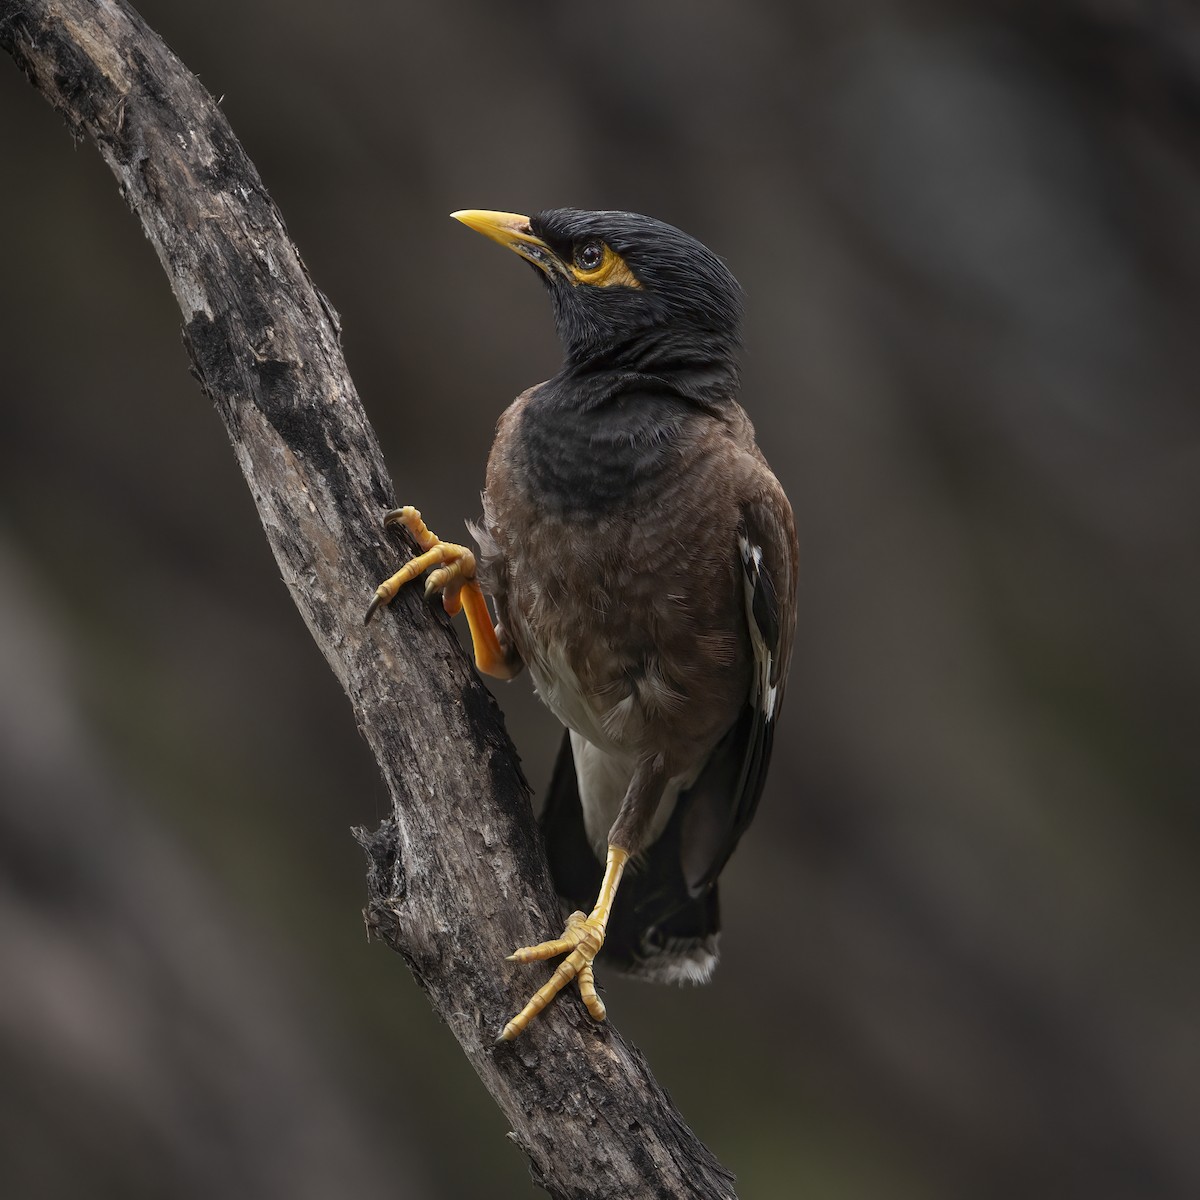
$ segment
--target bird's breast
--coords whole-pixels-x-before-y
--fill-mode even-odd
[[[669,743],[681,758],[705,753],[734,720],[748,696],[750,657],[736,535],[740,504],[729,462],[735,448],[722,426],[676,398],[654,394],[624,395],[600,411],[572,411],[545,385],[520,397],[502,418],[489,462],[485,497],[485,577],[502,619],[545,702],[567,726],[610,754],[636,755]]]
[[[688,728],[705,748],[729,726],[745,698],[747,657],[740,632],[744,622],[730,619],[739,598],[729,555],[706,538],[700,514],[683,519],[667,487],[657,500],[584,520],[567,514],[537,513],[521,524],[521,538],[511,540],[506,560],[505,623],[532,675],[540,696],[564,724],[610,754],[638,756],[669,740],[685,756],[691,739],[678,737],[679,728]]]

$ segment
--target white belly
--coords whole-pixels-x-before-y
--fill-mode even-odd
[[[586,833],[590,844],[599,859],[604,859],[612,826],[616,820],[637,764],[632,759],[607,753],[573,730],[570,735]],[[676,776],[669,781],[647,829],[645,844],[653,843],[661,835],[671,816],[680,792],[690,786],[698,773],[698,768],[685,776]]]
[[[577,678],[563,654],[550,647],[544,657],[530,659],[528,665],[539,697],[573,733],[580,734],[596,745],[602,746],[611,753],[619,753],[621,748],[605,728],[606,713],[598,709],[591,698],[584,694]]]
[[[647,706],[656,710],[677,705],[678,699],[655,672],[647,671],[636,687],[602,698],[585,694],[565,655],[551,646],[527,662],[539,696],[569,729],[586,833],[599,859],[604,860],[610,830],[617,818],[638,761],[647,749]],[[680,791],[693,784],[702,763],[669,781],[647,830],[646,844],[658,839],[670,818]]]

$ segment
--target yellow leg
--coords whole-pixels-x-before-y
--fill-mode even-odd
[[[499,643],[487,604],[477,580],[472,578],[456,593],[454,600],[465,612],[472,639],[474,656],[477,668],[480,672],[499,679],[512,679],[520,668],[520,660],[514,662],[513,655],[505,653]],[[450,593],[444,593],[444,605]]]
[[[427,580],[425,595],[441,592],[444,609],[452,616],[465,609],[472,640],[477,669],[486,674],[503,679],[512,678],[519,666],[500,646],[485,599],[475,576],[476,564],[472,551],[464,546],[443,541],[430,531],[421,518],[421,513],[410,505],[388,512],[384,518],[385,529],[401,524],[412,534],[422,552],[378,587],[364,617],[367,623],[377,610],[389,604],[403,587],[431,567],[436,567]]]
[[[612,906],[628,855],[628,851],[609,845],[605,874],[595,907],[589,917],[578,911],[569,916],[561,938],[517,950],[508,960],[525,963],[543,960],[567,953],[547,984],[537,991],[523,1010],[507,1023],[498,1040],[511,1041],[521,1034],[529,1024],[572,979],[577,979],[584,1004],[594,1019],[605,1020],[606,1010],[596,991],[592,964],[603,943]]]

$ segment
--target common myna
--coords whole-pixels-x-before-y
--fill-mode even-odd
[[[550,979],[500,1034],[512,1040],[573,977],[592,1016],[604,1019],[591,965],[602,945],[609,963],[649,980],[705,982],[716,964],[719,923],[716,880],[757,808],[765,777],[792,645],[797,566],[794,514],[755,442],[752,424],[738,402],[741,291],[725,264],[702,244],[668,224],[629,212],[556,209],[532,217],[472,209],[453,216],[531,262],[550,293],[565,362],[555,377],[521,394],[501,417],[487,467],[478,561],[469,549],[436,538],[413,508],[397,509],[384,520],[408,528],[424,551],[378,588],[366,618],[430,566],[426,593],[441,592],[448,613],[466,609],[478,670],[506,680],[528,665],[540,696],[567,728],[541,821],[558,894],[574,909],[560,938],[517,950],[511,959],[524,963],[566,955]],[[482,590],[493,598],[498,620],[494,628]]]

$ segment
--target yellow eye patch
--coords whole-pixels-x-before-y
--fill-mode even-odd
[[[592,269],[585,269],[574,263],[568,264],[574,283],[601,287],[620,286],[641,289],[642,285],[622,257],[605,244],[600,262]]]

